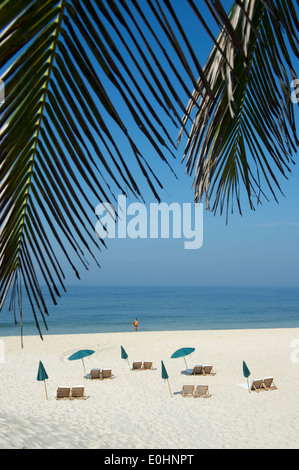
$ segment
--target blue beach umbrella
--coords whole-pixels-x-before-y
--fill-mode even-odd
[[[40,360],[39,365],[37,377],[37,380],[40,381],[44,381],[46,397],[47,400],[48,398],[47,393],[46,384],[45,380],[48,379],[48,376],[42,362]]]
[[[128,359],[128,355],[123,347],[121,345],[121,358],[123,359],[127,359],[128,364],[130,367]]]
[[[80,350],[73,354],[68,358],[70,361],[77,360],[81,359],[82,361],[85,376],[86,376],[86,372],[84,363],[83,359],[93,354],[96,351],[90,350]]]
[[[187,363],[185,357],[185,356],[189,355],[196,350],[194,349],[196,348],[188,348],[184,347],[176,351],[172,354],[171,358],[179,358],[183,357],[185,362],[186,368],[189,375],[189,373]]]
[[[171,398],[172,396],[172,394],[169,382],[169,377],[167,372],[163,361],[161,361],[161,373],[162,379],[167,380],[168,385],[170,393]]]

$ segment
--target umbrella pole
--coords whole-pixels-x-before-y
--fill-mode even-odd
[[[168,386],[169,388],[170,396],[173,397],[172,394],[169,382],[168,378],[167,380]]]
[[[190,375],[189,372],[187,364],[185,357],[184,356],[185,365],[186,363],[186,368],[188,375]]]
[[[45,389],[46,399],[48,400],[47,392],[46,383],[44,380]]]
[[[127,359],[127,361],[130,369],[130,364],[128,358]]]
[[[248,389],[248,390],[250,394],[249,382],[248,381],[248,377],[247,379]]]
[[[82,357],[82,362],[84,370],[84,378],[86,378],[86,372],[84,362]]]

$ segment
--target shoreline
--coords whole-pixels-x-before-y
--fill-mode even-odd
[[[146,449],[299,448],[299,412],[298,408],[299,366],[299,328],[247,329],[245,330],[195,330],[105,333],[54,335],[46,335],[43,341],[36,335],[23,337],[24,345],[22,350],[19,336],[1,337],[5,347],[5,362],[0,364],[0,391],[1,395],[0,426],[0,448],[61,449]],[[93,368],[112,368],[113,378],[101,381],[84,379],[82,361],[69,361],[68,356],[80,349],[92,349],[96,352],[84,360],[87,374]],[[246,382],[242,370],[243,359],[251,371],[250,380],[273,375],[277,390],[250,393],[237,385]],[[182,347],[195,347],[195,352],[185,358],[190,369],[198,364],[211,364],[214,368],[215,376],[190,376],[186,374],[184,359],[171,359],[172,352]],[[54,396],[58,386],[73,386],[84,384],[87,400],[56,400]],[[210,398],[183,398],[180,393],[184,384],[209,386]],[[120,346],[124,347],[129,357],[130,364],[134,361],[153,361],[153,371],[131,371],[126,360],[121,359]],[[36,380],[39,361],[43,363],[49,377],[47,381],[48,401],[45,397],[44,384]],[[171,398],[166,381],[161,378],[161,359],[167,370],[172,394]],[[298,341],[297,350],[292,346],[294,339]]]
[[[248,288],[178,288],[170,287],[154,288],[146,287],[141,288],[133,287],[127,289],[111,287],[110,289],[86,287],[71,287],[67,295],[63,295],[57,305],[51,307],[51,299],[45,294],[45,301],[49,308],[49,316],[45,315],[48,331],[45,327],[41,316],[36,312],[43,335],[108,333],[133,331],[132,320],[137,316],[143,331],[213,330],[242,329],[291,328],[299,327],[299,316],[298,312],[299,298],[299,290],[290,287],[277,289],[263,288],[256,289]],[[3,336],[20,336],[20,325],[15,326],[12,312],[8,312],[5,308],[1,313],[0,320],[0,331]],[[23,335],[34,336],[37,331],[29,302],[23,298]]]
[[[299,325],[297,326],[287,326],[267,327],[259,328],[261,327],[251,328],[213,328],[191,329],[162,330],[145,330],[139,329],[137,334],[166,333],[178,333],[211,332],[225,332],[248,331],[256,331],[283,330],[299,330]],[[136,331],[104,331],[100,332],[80,332],[60,333],[54,332],[56,333],[47,332],[42,334],[43,338],[54,336],[60,337],[63,336],[100,335],[115,335],[120,334],[124,335],[129,334],[136,334]],[[17,338],[21,339],[21,335],[9,335],[5,336],[0,334],[0,339],[4,340],[10,338]],[[39,338],[42,343],[42,340],[37,332],[36,334],[23,334],[23,338]],[[1,333],[1,326],[0,331]]]

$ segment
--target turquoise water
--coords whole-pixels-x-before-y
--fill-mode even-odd
[[[194,287],[108,287],[86,286],[72,286],[67,288],[67,293],[63,293],[56,307],[51,302],[50,297],[46,295],[50,316],[46,317],[48,328],[47,332],[39,315],[42,334],[90,333],[103,332],[120,332],[133,331],[132,321],[137,317],[140,325],[140,331],[210,329],[276,328],[289,327],[299,327],[299,288],[270,288]],[[13,316],[6,306],[0,314],[0,336],[19,335],[19,326],[14,326]],[[34,320],[28,302],[24,298],[23,303],[23,333],[29,335],[37,333]]]

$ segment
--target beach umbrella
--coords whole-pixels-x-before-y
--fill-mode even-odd
[[[170,395],[172,398],[172,394],[169,382],[169,377],[167,372],[163,361],[161,361],[161,373],[162,379],[167,380],[168,385],[169,389]]]
[[[77,360],[81,359],[82,361],[83,366],[84,370],[85,378],[86,376],[86,372],[84,363],[83,359],[93,354],[96,351],[90,350],[80,350],[73,354],[68,358],[70,361]]]
[[[48,379],[48,376],[46,372],[42,362],[40,360],[39,365],[37,377],[37,380],[40,381],[44,381],[46,397],[46,399],[48,399],[47,392],[46,384],[45,380]]]
[[[184,347],[176,351],[172,354],[171,358],[179,358],[183,357],[185,362],[186,368],[189,375],[189,373],[187,363],[185,357],[185,356],[189,355],[196,350],[194,349],[196,348],[188,348]]]
[[[248,380],[248,378],[251,374],[250,370],[248,369],[247,365],[244,360],[243,363],[243,373],[244,377],[247,379],[248,389],[250,394],[250,392]]]
[[[123,347],[121,345],[121,358],[123,359],[127,359],[127,361],[130,368],[130,365],[128,359],[128,355]]]

